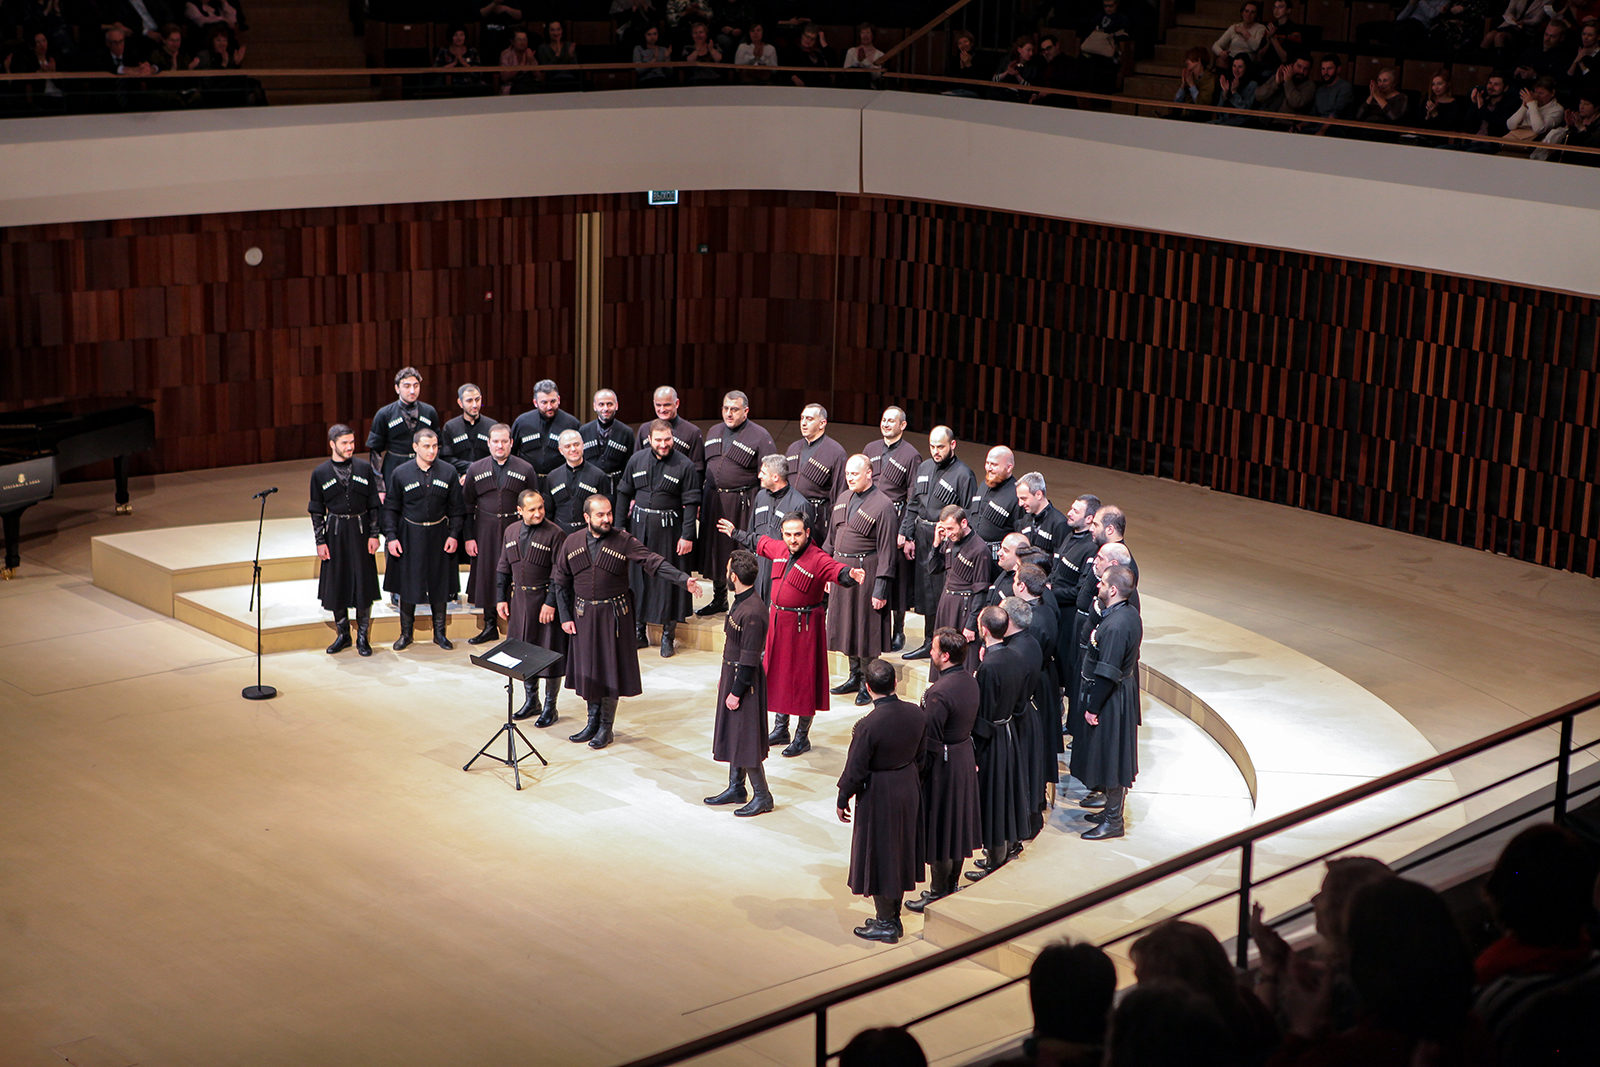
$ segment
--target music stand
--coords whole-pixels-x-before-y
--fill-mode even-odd
[[[462,769],[467,772],[480,757],[486,757],[513,769],[516,789],[520,791],[520,761],[530,755],[537,757],[543,766],[548,766],[548,762],[516,724],[513,718],[514,696],[514,683],[520,680],[524,683],[553,665],[558,665],[564,657],[547,649],[514,639],[507,639],[485,653],[468,656],[471,662],[506,677],[507,708],[506,720],[489,740]],[[498,740],[502,733],[506,734],[507,756],[503,758],[489,753],[488,749]],[[519,756],[516,752],[516,738],[528,746],[529,752]]]

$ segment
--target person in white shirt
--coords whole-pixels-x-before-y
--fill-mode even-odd
[[[1538,79],[1531,89],[1525,89],[1519,94],[1523,104],[1507,121],[1507,133],[1505,139],[1513,141],[1527,141],[1543,139],[1550,131],[1565,124],[1565,112],[1556,96],[1556,80],[1548,75]]]
[[[870,74],[870,83],[877,84],[881,70],[880,62],[885,54],[874,46],[875,29],[872,24],[864,22],[857,26],[857,44],[846,51],[843,66],[844,70],[863,70]]]
[[[1266,25],[1259,20],[1260,6],[1255,0],[1247,0],[1240,7],[1240,21],[1228,27],[1211,47],[1216,66],[1222,67],[1228,64],[1231,56],[1236,54],[1255,55],[1261,50],[1266,36]]]
[[[765,26],[757,21],[749,27],[748,40],[737,47],[734,61],[736,66],[759,66],[774,67],[778,65],[777,51],[775,46],[765,41]]]

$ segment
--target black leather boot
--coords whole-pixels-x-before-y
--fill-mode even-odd
[[[636,648],[643,649],[649,646],[649,641],[647,627],[643,622],[636,625]]]
[[[924,616],[924,636],[923,643],[917,648],[902,655],[902,660],[914,660],[925,659],[929,657],[931,649],[932,634],[934,629],[932,625],[932,618]]]
[[[745,776],[743,770],[730,764],[728,785],[722,792],[714,796],[704,798],[703,803],[714,806],[735,803],[743,803],[749,798],[745,788]]]
[[[588,743],[590,747],[597,750],[607,747],[613,740],[613,728],[618,698],[602,698],[599,713],[599,725],[594,737]]]
[[[496,640],[499,635],[497,624],[494,615],[494,609],[491,605],[485,612],[484,625],[478,634],[468,639],[468,644],[476,646]]]
[[[599,729],[600,701],[589,701],[587,709],[588,713],[587,725],[578,732],[568,737],[569,741],[575,743],[585,743],[594,738]]]
[[[433,643],[445,650],[452,650],[454,646],[446,635],[448,620],[446,604],[441,602],[432,606]]]
[[[367,657],[372,655],[372,649],[370,643],[371,611],[370,605],[362,609],[358,609],[355,642],[356,648],[360,656]]]
[[[336,635],[335,639],[325,651],[331,656],[351,646],[350,622],[343,611],[335,616],[335,629]]]
[[[517,720],[525,720],[533,715],[537,697],[536,680],[531,679],[524,681],[525,691],[525,699],[522,705],[511,717]]]
[[[1107,793],[1099,789],[1092,789],[1083,799],[1078,802],[1080,807],[1093,810],[1105,807],[1107,803]]]
[[[675,623],[670,621],[662,624],[662,635],[660,647],[660,657],[665,658],[671,658],[675,653]]]
[[[842,695],[859,691],[863,684],[863,679],[860,659],[856,657],[850,657],[850,673],[844,681],[830,689],[830,693],[837,695]]]
[[[868,706],[872,701],[872,699],[863,681],[856,694],[854,701],[856,706]]]
[[[789,714],[774,714],[773,727],[767,738],[768,747],[788,743],[791,739],[789,728]]]
[[[892,615],[892,636],[888,652],[901,652],[905,646],[904,620],[905,612],[896,610]]]
[[[774,801],[769,789],[764,767],[760,763],[746,769],[752,789],[750,802],[735,810],[734,814],[739,817],[751,817],[774,810]]]
[[[413,636],[415,617],[415,605],[402,602],[399,609],[400,617],[400,634],[393,646],[394,651],[401,651],[413,643]]]
[[[1105,791],[1106,801],[1101,820],[1079,836],[1086,840],[1097,840],[1119,838],[1125,835],[1124,816],[1124,805],[1126,789],[1118,787],[1108,787]]]
[[[697,610],[694,614],[698,617],[707,617],[726,612],[728,607],[727,590],[725,583],[718,582],[713,584],[713,595],[710,601],[703,607]]]
[[[781,752],[784,757],[795,757],[809,751],[811,747],[809,740],[809,729],[814,717],[810,716],[796,716],[794,740]]]
[[[535,728],[546,728],[557,722],[559,717],[556,706],[557,698],[562,680],[558,677],[546,678],[545,696],[540,717],[534,723]]]

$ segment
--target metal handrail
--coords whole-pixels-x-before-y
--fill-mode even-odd
[[[1248,950],[1250,891],[1256,884],[1250,871],[1254,843],[1508,743],[1557,725],[1560,733],[1554,800],[1533,810],[1553,808],[1557,821],[1564,817],[1569,798],[1573,721],[1577,715],[1600,708],[1600,690],[1553,710],[1241,830],[1152,865],[1139,872],[927,956],[650,1055],[630,1061],[622,1067],[663,1067],[709,1053],[810,1016],[815,1017],[816,1063],[821,1067],[831,1058],[826,1049],[826,1016],[830,1008],[926,974],[1052,925],[1189,868],[1236,851],[1241,854],[1237,956],[1241,965]],[[966,999],[967,1003],[1017,983],[1011,980]],[[948,1008],[923,1017],[930,1018]]]

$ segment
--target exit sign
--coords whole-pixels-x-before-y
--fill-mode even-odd
[[[651,190],[647,193],[649,206],[659,206],[676,205],[679,201],[679,190]]]

